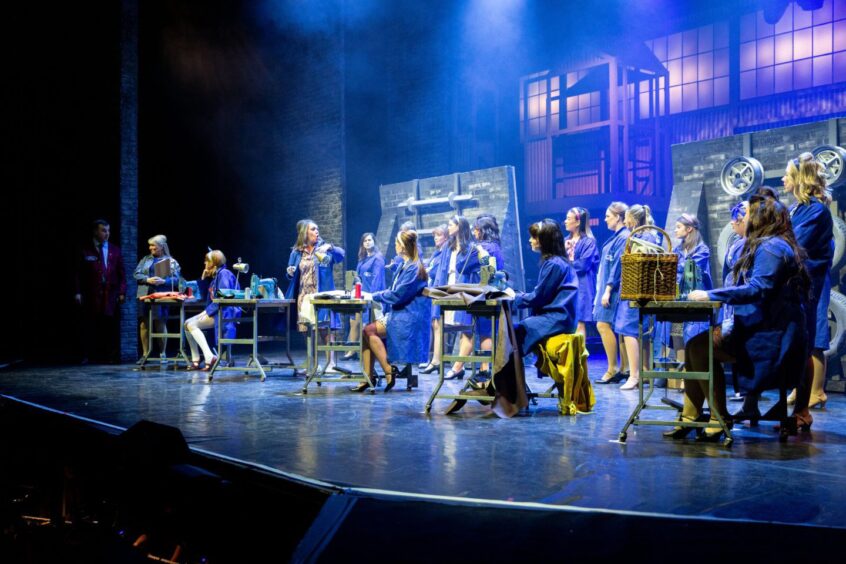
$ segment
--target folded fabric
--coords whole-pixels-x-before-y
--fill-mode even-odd
[[[186,294],[178,292],[158,292],[150,294],[137,298],[141,301],[156,300],[161,300],[165,299],[172,300],[178,300],[183,301],[187,299],[192,299],[192,297]]]
[[[538,371],[551,377],[557,384],[558,392],[559,412],[563,415],[573,415],[590,412],[595,404],[595,396],[588,375],[587,364],[588,352],[585,346],[584,336],[580,334],[560,334],[549,338],[536,346],[537,359],[536,366]]]

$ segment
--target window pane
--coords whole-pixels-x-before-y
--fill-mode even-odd
[[[762,39],[757,41],[757,66],[759,67],[773,65],[773,47],[774,41],[772,37]]]
[[[756,66],[756,42],[750,42],[741,44],[740,53],[740,70],[742,71],[754,69]]]
[[[590,105],[594,106],[598,106],[600,104],[601,100],[601,95],[599,91],[595,91],[597,92],[592,92],[590,95]]]
[[[813,27],[813,52],[814,56],[828,54],[832,52],[832,25],[828,22],[827,24]]]
[[[713,53],[709,52],[698,56],[698,76],[699,80],[709,79],[713,77]]]
[[[578,109],[578,98],[573,96],[567,98],[567,102],[566,103],[568,112]]]
[[[755,80],[756,72],[753,71],[740,72],[740,95],[741,99],[746,99],[756,95],[756,85]]]
[[[812,74],[811,59],[804,59],[799,61],[794,61],[794,89],[802,89],[812,87]]]
[[[530,82],[529,85],[528,92],[529,96],[532,96],[537,95],[538,91],[538,83],[536,82]]]
[[[766,67],[764,68],[758,69],[756,78],[757,82],[757,96],[762,96],[771,95],[773,92],[773,67]]]
[[[792,90],[793,67],[792,63],[784,63],[786,64],[776,65],[774,75],[774,91],[778,93],[781,92],[786,92]]]
[[[722,21],[714,24],[714,47],[715,49],[728,47],[729,43],[729,29],[727,21]]]
[[[697,83],[685,84],[682,88],[682,103],[683,111],[697,110]]]
[[[580,125],[590,123],[590,109],[580,109],[578,113],[578,121]]]
[[[830,84],[832,81],[832,59],[831,54],[813,58],[813,82],[815,86]]]
[[[831,0],[826,0],[823,4],[819,9],[813,10],[812,14],[813,18],[814,25],[822,23],[830,22],[832,18],[832,4]]]
[[[763,11],[758,11],[756,21],[757,34],[757,38],[762,38],[774,35],[774,26],[766,22],[763,15]]]
[[[774,63],[783,63],[792,61],[793,57],[793,34],[790,33],[775,36],[775,44]]]
[[[779,21],[775,24],[774,29],[776,34],[788,32],[793,32],[793,12],[789,4],[783,15]]]
[[[729,73],[729,51],[727,48],[721,49],[714,52],[714,77],[727,76]]]
[[[669,82],[670,86],[675,86],[681,84],[682,72],[681,73],[682,67],[681,60],[679,59],[669,61],[668,65],[667,65],[669,73]]]
[[[755,39],[755,25],[756,17],[754,13],[742,15],[740,21],[740,38],[741,42],[747,42]]]
[[[699,82],[698,87],[698,102],[699,108],[705,108],[713,106],[713,81],[709,80]]]
[[[576,111],[572,111],[574,112],[567,112],[567,127],[574,127],[579,124],[578,123],[578,116]]]
[[[794,53],[794,60],[803,59],[812,56],[812,29],[804,29],[794,32],[794,43],[793,47]]]
[[[683,83],[688,83],[693,82],[697,80],[697,65],[698,65],[696,56],[691,56],[683,58]]]
[[[679,32],[668,37],[668,50],[667,55],[668,59],[676,59],[682,57],[682,50],[681,46],[682,40],[682,36]]]
[[[699,53],[713,50],[713,25],[706,25],[698,29],[698,51]]]
[[[717,106],[727,104],[729,103],[729,80],[727,76],[722,78],[718,78],[714,80],[714,105]]]
[[[670,87],[670,113],[677,113],[681,111],[681,86]]]
[[[590,110],[590,121],[592,122],[596,122],[601,121],[600,108],[598,107],[592,107]]]
[[[832,82],[841,82],[846,81],[846,52],[842,52],[834,54],[833,59]]]
[[[810,27],[812,23],[812,17],[811,12],[801,9],[797,2],[793,2],[793,11],[794,29],[799,29],[803,28]]]
[[[846,50],[846,20],[834,22],[833,29],[833,51],[839,51]]]
[[[690,30],[683,32],[683,56],[693,55],[697,53],[697,37],[698,35],[697,30]]]
[[[667,37],[661,37],[661,38],[654,40],[653,51],[656,57],[660,61],[665,62],[667,59]]]
[[[846,0],[833,0],[833,16],[835,20],[842,19],[846,18]]]

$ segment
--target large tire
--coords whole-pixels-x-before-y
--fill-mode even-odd
[[[826,358],[837,357],[841,354],[846,347],[846,296],[836,291],[831,291],[831,295],[828,313],[828,317],[831,337],[829,348],[825,353]]]
[[[725,277],[725,273],[722,272],[722,268],[724,264],[724,260],[728,249],[738,237],[732,228],[731,222],[728,222],[721,231],[717,242],[718,262],[720,273],[720,286],[722,286],[721,282]]]
[[[837,271],[841,268],[846,260],[846,223],[832,212],[833,222],[833,233],[835,244],[834,254],[832,262],[832,270]]]
[[[764,177],[764,170],[762,165],[758,160],[751,157],[739,156],[727,161],[722,170],[720,176],[720,185],[724,192],[735,197],[742,197],[753,192],[759,187],[763,185]]]

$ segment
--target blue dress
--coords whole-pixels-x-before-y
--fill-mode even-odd
[[[593,237],[582,236],[576,244],[574,250],[574,257],[572,265],[578,277],[579,287],[577,305],[577,321],[586,323],[593,322],[593,310],[597,287],[597,271],[599,263],[599,252],[596,241]]]
[[[791,218],[797,242],[807,253],[805,264],[812,282],[812,297],[806,312],[809,338],[813,349],[826,350],[830,347],[830,338],[828,322],[828,309],[830,301],[831,285],[830,275],[834,251],[833,230],[833,220],[827,207],[813,196],[808,204],[798,204],[791,208]]]
[[[613,236],[606,241],[602,248],[597,279],[596,292],[593,309],[593,317],[596,322],[603,322],[613,325],[619,300],[621,273],[620,259],[630,232],[626,227],[621,227]],[[605,308],[601,302],[602,297],[608,284],[611,286],[611,296],[609,306]]]
[[[614,321],[614,329],[615,333],[626,336],[634,337],[638,337],[639,331],[639,311],[635,308],[629,307],[629,300],[624,300],[620,299],[616,311]],[[638,233],[634,238],[650,243],[659,244],[659,239],[658,235],[652,232],[644,230]]]
[[[471,244],[468,249],[463,249],[457,253],[455,264],[456,264],[456,269],[455,284],[478,284],[480,280],[480,271],[481,265],[479,261],[478,254],[475,244]],[[438,274],[435,280],[435,286],[443,286],[449,284],[449,271],[451,255],[453,251],[446,245],[441,256]],[[472,322],[472,317],[469,313],[461,311],[456,311],[454,317],[454,324],[459,325],[470,325]]]
[[[343,248],[332,246],[324,260],[318,263],[317,284],[317,292],[331,291],[335,289],[333,274],[333,268],[336,263],[342,263],[345,257],[345,252]],[[286,274],[290,282],[285,294],[286,299],[292,299],[296,300],[299,293],[299,281],[300,271],[299,266],[303,253],[300,249],[292,249],[287,266],[295,266],[295,271],[293,276]],[[332,314],[331,329],[339,329],[341,325],[339,314]],[[329,310],[321,309],[319,313],[318,322],[329,320]],[[324,244],[323,240],[319,239],[315,247],[316,248]]]
[[[205,293],[208,297],[208,302],[205,308],[205,313],[210,317],[214,318],[215,326],[214,337],[216,343],[217,341],[218,328],[220,317],[218,314],[220,310],[220,306],[212,301],[216,296],[219,289],[240,289],[236,276],[224,266],[219,268],[213,279],[200,281],[201,287],[200,286],[201,294]],[[228,306],[223,309],[223,315],[225,319],[235,319],[241,317],[241,309],[236,306]],[[226,323],[223,330],[223,337],[228,339],[235,338],[236,330],[236,325],[234,321]]]
[[[700,243],[689,252],[685,252],[680,244],[674,250],[679,256],[677,267],[677,283],[681,284],[684,277],[685,266],[688,260],[693,260],[699,268],[702,275],[702,288],[696,288],[700,290],[710,291],[713,287],[710,271],[710,251],[708,247],[704,242],[700,241]],[[709,323],[705,322],[685,322],[683,328],[683,338],[685,346],[694,337],[709,329]]]
[[[372,297],[373,301],[383,304],[388,310],[386,322],[386,337],[388,357],[391,362],[422,363],[428,360],[428,336],[430,325],[430,300],[422,294],[427,285],[427,280],[418,278],[418,261],[404,263],[397,272],[390,289],[374,293]]]
[[[361,288],[363,292],[372,293],[385,289],[385,260],[381,253],[376,252],[372,255],[367,256],[363,259],[359,259],[356,269],[356,275],[361,284]],[[362,323],[366,324],[371,321],[369,310],[363,317]]]
[[[496,263],[496,271],[505,271],[505,263],[501,248],[499,243],[491,241],[483,241],[479,243]],[[478,317],[476,320],[476,331],[482,339],[488,338],[492,335],[490,318],[486,317]],[[482,279],[479,276],[479,281]]]
[[[428,279],[428,285],[431,287],[436,285],[436,280],[440,267],[440,263],[443,256],[445,247],[442,246],[441,248],[437,248],[429,259],[424,263],[426,267],[429,278]],[[431,306],[431,319],[439,319],[441,309],[433,304]]]
[[[755,393],[778,386],[782,377],[788,387],[794,386],[803,372],[808,353],[806,324],[804,311],[805,299],[797,283],[799,270],[792,248],[780,237],[770,237],[761,242],[755,253],[752,270],[743,273],[735,286],[707,291],[710,299],[734,305],[734,327],[731,340],[731,352],[737,360],[733,368],[738,374],[740,386],[744,391]]]
[[[529,317],[514,324],[515,332],[521,354],[527,354],[536,345],[546,338],[563,333],[574,333],[577,325],[578,278],[574,270],[563,257],[552,256],[541,264],[537,285],[532,292],[519,295],[514,299],[514,308],[529,308]]]

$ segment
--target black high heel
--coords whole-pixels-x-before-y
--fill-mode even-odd
[[[350,388],[350,391],[353,392],[358,393],[363,392],[369,388],[370,388],[370,384],[366,381],[361,383],[357,386]]]
[[[759,421],[763,417],[756,406],[753,410],[748,410],[744,408],[731,415],[731,419],[735,424],[743,421],[749,421],[750,426],[757,426]]]
[[[679,426],[672,429],[668,431],[662,433],[663,437],[670,438],[675,440],[679,440],[685,438],[695,429],[692,427]]]
[[[606,379],[604,377],[609,373],[607,372],[601,377],[594,380],[594,383],[601,384],[609,384],[622,382],[628,378],[628,373],[618,372]]]
[[[422,374],[428,374],[436,372],[439,370],[440,366],[439,364],[431,364],[431,363],[418,371]]]
[[[391,376],[390,381],[387,382],[384,389],[384,392],[389,392],[394,386],[400,374],[398,369],[395,365],[391,365]],[[387,374],[386,379],[387,381]]]

